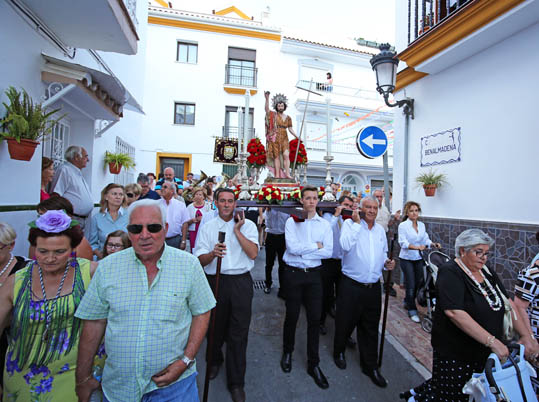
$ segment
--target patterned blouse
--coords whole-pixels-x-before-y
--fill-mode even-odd
[[[539,294],[539,267],[535,266],[532,264],[519,273],[515,287],[515,295],[530,303],[528,309],[528,313],[532,330],[534,333],[536,338],[539,339]]]

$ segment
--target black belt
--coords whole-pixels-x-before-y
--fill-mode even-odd
[[[85,216],[80,215],[73,213],[72,214],[73,216],[81,219],[85,219],[88,218],[89,215]]]
[[[310,268],[299,268],[287,265],[285,265],[284,268],[292,272],[301,272],[305,273],[310,272],[315,272],[319,270],[320,270],[321,266],[314,267]]]
[[[345,275],[342,275],[343,278],[347,280],[351,283],[357,286],[365,288],[372,288],[378,285],[379,285],[380,282],[379,281],[372,283],[365,283],[359,282]]]

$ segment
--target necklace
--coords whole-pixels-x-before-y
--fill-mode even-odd
[[[10,254],[11,256],[8,262],[3,268],[0,272],[0,278],[3,275],[8,268],[12,262],[14,258],[14,256]],[[3,283],[0,283],[0,287],[3,286]]]
[[[47,300],[42,273],[42,270],[38,263],[40,283],[42,291],[44,303],[44,307],[46,314],[46,324],[45,329],[42,336],[42,341],[47,343],[49,329],[51,322],[52,315],[56,306],[57,301],[59,297],[66,277],[69,269],[70,264],[68,262],[55,297],[52,302],[52,305],[49,309],[49,300]]]
[[[480,284],[475,278],[472,273],[466,265],[458,258],[456,258],[455,261],[472,280],[480,291],[488,303],[490,307],[493,311],[499,311],[502,306],[502,302],[495,290],[485,276],[483,275],[482,270],[479,273],[487,287],[490,292],[490,294],[494,296],[494,300],[489,296],[489,292],[482,286]]]

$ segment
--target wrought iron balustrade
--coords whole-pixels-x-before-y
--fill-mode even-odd
[[[225,84],[256,88],[257,86],[257,67],[250,67],[225,64]]]
[[[460,10],[476,0],[408,0],[408,42],[409,44],[435,27],[454,15]]]
[[[332,154],[337,153],[351,153],[356,154],[358,153],[356,145],[351,143],[336,142],[332,142],[331,146],[331,150]],[[305,143],[307,150],[311,150],[326,151],[327,149],[327,144],[325,140],[306,140]]]
[[[241,127],[233,126],[228,126],[224,125],[226,126],[222,126],[222,137],[225,138],[239,138],[239,135]],[[254,138],[255,134],[255,128],[248,128],[247,133],[249,138]]]

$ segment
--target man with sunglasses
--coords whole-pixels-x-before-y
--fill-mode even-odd
[[[243,211],[235,213],[235,196],[232,189],[222,188],[215,192],[215,201],[219,214],[199,228],[195,253],[204,268],[211,287],[215,292],[217,259],[222,257],[221,272],[219,281],[218,306],[216,313],[213,352],[211,357],[206,351],[206,360],[210,367],[210,379],[215,378],[223,361],[222,346],[226,339],[226,355],[227,383],[233,402],[245,401],[244,382],[246,367],[246,353],[251,315],[251,306],[253,295],[253,283],[250,273],[258,253],[258,233],[255,223],[245,219]],[[218,242],[219,232],[226,232],[224,244]]]
[[[165,238],[167,230],[165,207],[159,202],[151,200],[139,200],[128,208],[129,223],[127,228],[132,247],[109,256],[101,262],[76,312],[77,317],[84,320],[80,339],[76,372],[76,389],[79,400],[87,400],[93,390],[98,388],[99,384],[92,376],[93,359],[105,334],[107,357],[101,385],[105,402],[163,400],[185,401],[198,400],[198,392],[196,384],[196,368],[194,359],[206,333],[210,316],[210,311],[215,305],[215,300],[198,259],[190,254],[165,245]]]
[[[162,199],[160,201],[165,207],[166,211],[168,230],[166,236],[166,240],[167,245],[177,248],[185,249],[186,241],[182,237],[182,229],[183,223],[189,220],[189,216],[185,204],[175,198],[176,192],[176,183],[169,181],[165,181],[161,186]]]

